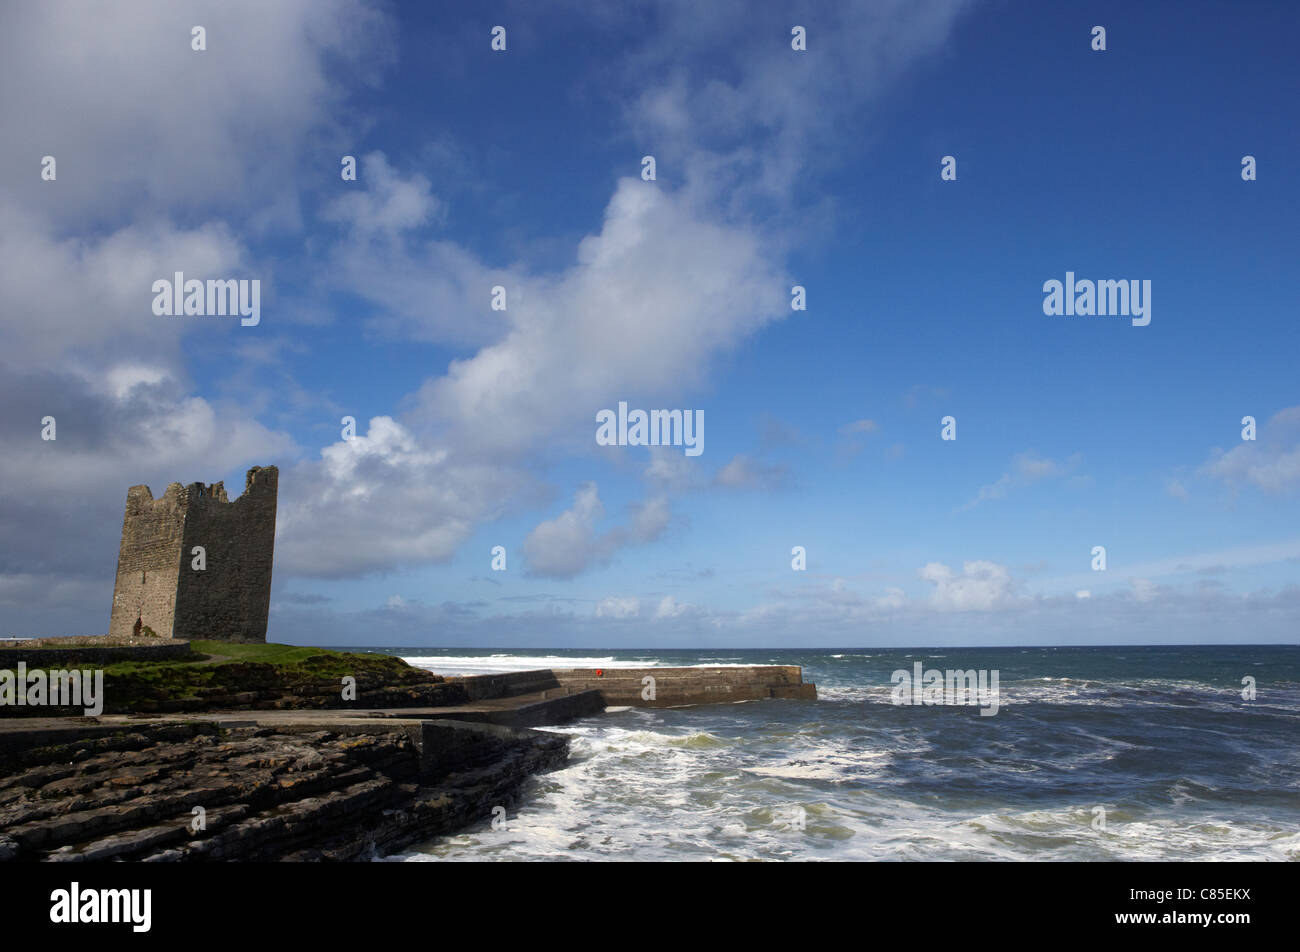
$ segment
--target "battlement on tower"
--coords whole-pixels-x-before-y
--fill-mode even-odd
[[[128,489],[109,636],[147,636],[151,630],[157,637],[241,641],[265,641],[269,608],[278,486],[277,467],[254,467],[247,472],[244,494],[230,502],[223,483],[171,483],[157,500],[146,484]]]

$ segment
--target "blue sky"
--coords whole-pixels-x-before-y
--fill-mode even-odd
[[[1291,4],[881,2],[839,6],[661,2],[590,11],[576,2],[468,6],[326,2],[137,5],[121,17],[104,5],[53,4],[2,13],[3,146],[5,402],[0,598],[7,636],[105,631],[126,486],[223,479],[237,488],[248,465],[277,464],[282,474],[270,639],[296,642],[560,647],[1068,643],[1292,642],[1300,629],[1300,420],[1294,311],[1296,68],[1292,41],[1300,16]],[[262,280],[262,322],[152,315],[149,283],[172,273]],[[595,413],[622,400],[634,407],[703,410],[706,451],[597,446]],[[1151,319],[1045,316],[1043,282],[1077,278],[1150,280]],[[43,443],[33,419],[57,417],[60,439]],[[791,285],[807,287],[808,310],[790,310]],[[341,156],[358,158],[357,182],[340,179]],[[43,155],[57,156],[57,181],[39,179]],[[190,49],[191,25],[205,24],[207,50]],[[807,51],[790,49],[792,25],[807,27]],[[1242,156],[1256,156],[1258,180],[1242,181]],[[492,286],[507,288],[507,310],[489,308]],[[940,180],[942,156],[956,157],[957,180]],[[657,180],[641,180],[641,156],[656,157]],[[807,571],[791,570],[791,547],[806,547]],[[357,440],[341,440],[342,416],[357,418]],[[1257,418],[1258,440],[1241,440],[1244,415]],[[957,440],[939,439],[945,415],[957,418]],[[506,26],[507,50],[489,49],[496,24]],[[1107,28],[1105,52],[1090,48],[1095,24]],[[507,570],[490,569],[495,545],[506,547]],[[1106,572],[1091,569],[1096,545],[1106,546]]]

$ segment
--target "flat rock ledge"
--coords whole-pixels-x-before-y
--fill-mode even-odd
[[[511,807],[532,775],[566,764],[569,738],[555,733],[455,721],[339,717],[325,722],[267,726],[157,720],[145,724],[64,726],[4,737],[0,749],[0,861],[352,861],[372,859],[492,818],[493,806]]]

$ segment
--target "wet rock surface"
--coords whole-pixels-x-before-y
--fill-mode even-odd
[[[345,722],[289,727],[232,727],[209,723],[151,723],[114,732],[65,737],[48,746],[12,747],[0,754],[0,861],[177,861],[362,860],[399,850],[442,833],[490,819],[493,806],[511,806],[532,774],[565,764],[569,741],[562,735],[493,726],[380,719],[372,724]]]

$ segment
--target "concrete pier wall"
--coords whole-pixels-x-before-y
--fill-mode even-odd
[[[474,675],[447,679],[456,681],[464,687],[468,700],[472,702],[559,689],[561,686],[550,670],[546,669],[533,670],[486,675]]]
[[[801,666],[764,665],[727,667],[664,667],[597,669],[556,669],[551,672],[560,685],[570,691],[598,690],[608,706],[668,707],[776,698],[789,699],[816,699],[816,685],[803,682]]]
[[[605,706],[669,707],[768,699],[816,699],[816,685],[804,682],[800,666],[759,665],[747,666],[550,669],[448,678],[449,682],[460,685],[472,703],[528,696],[530,701],[544,699],[552,705],[567,697],[597,691]],[[589,712],[589,700],[573,706],[576,717]],[[646,679],[653,678],[653,691]],[[502,718],[498,723],[516,723]]]

